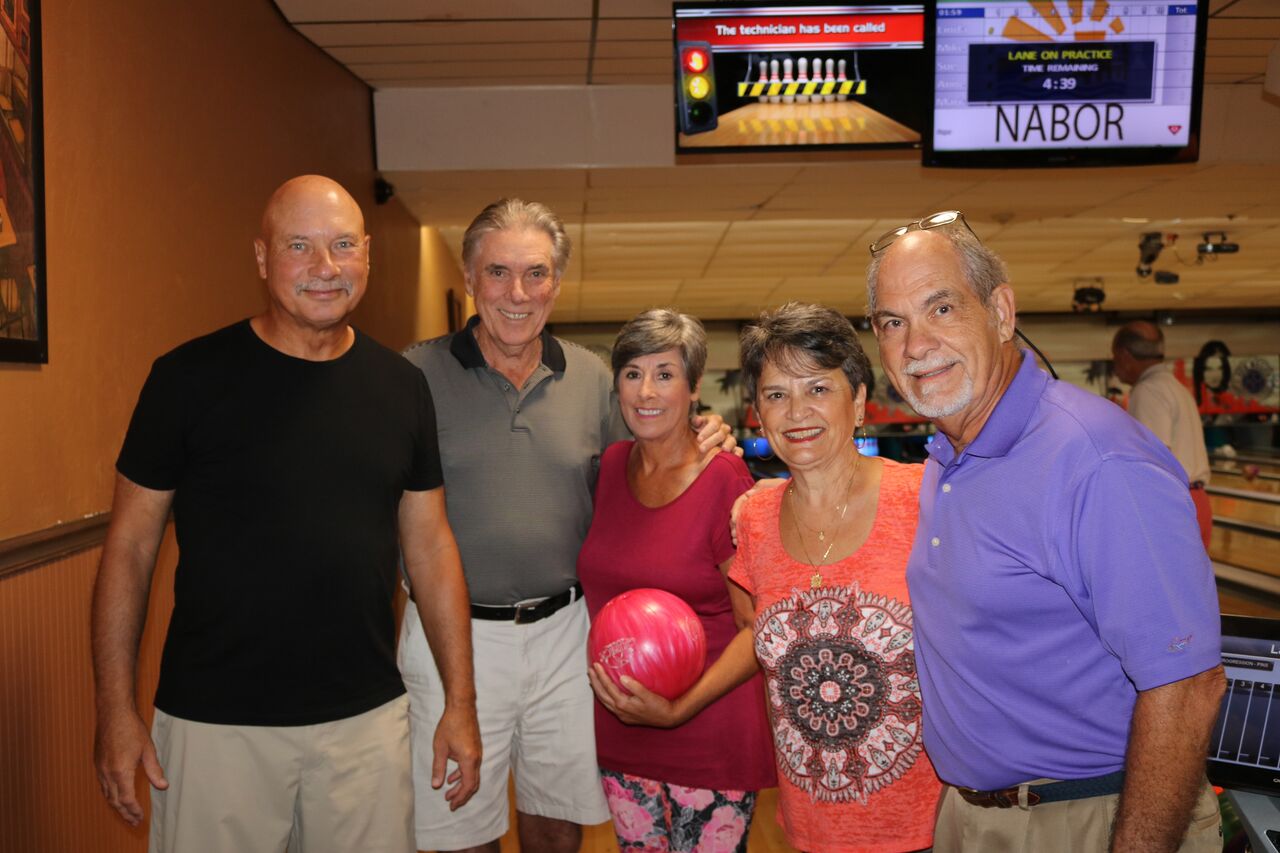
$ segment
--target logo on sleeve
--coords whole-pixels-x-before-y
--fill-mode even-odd
[[[1168,651],[1175,653],[1185,651],[1190,645],[1193,638],[1193,634],[1189,634],[1184,637],[1179,637],[1175,636],[1168,647]]]

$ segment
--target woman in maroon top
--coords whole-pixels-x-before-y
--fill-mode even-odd
[[[706,358],[706,335],[699,320],[660,308],[642,313],[621,329],[611,361],[623,417],[635,438],[609,446],[601,460],[592,525],[579,555],[578,570],[592,617],[613,597],[629,589],[656,587],[680,596],[697,613],[707,634],[707,665],[700,679],[683,695],[669,701],[624,676],[622,691],[597,664],[588,675],[599,699],[595,718],[598,759],[621,850],[744,851],[757,790],[776,784],[772,750],[751,631],[754,616],[749,595],[726,578],[734,552],[729,530],[729,513],[736,498],[751,487],[752,479],[738,456],[718,452],[700,454],[689,424]]]

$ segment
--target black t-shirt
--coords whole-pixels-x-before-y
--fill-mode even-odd
[[[353,347],[337,359],[317,363],[287,356],[260,340],[246,320],[185,344],[156,360],[143,388],[116,467],[123,476],[148,489],[175,490],[174,513],[179,550],[174,609],[164,649],[156,705],[170,715],[195,721],[236,725],[306,725],[354,716],[399,696],[404,690],[395,662],[393,598],[398,556],[398,506],[404,490],[431,490],[442,484],[433,402],[424,376],[406,360],[357,331]]]

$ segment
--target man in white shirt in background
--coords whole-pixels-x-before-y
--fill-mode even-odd
[[[1120,328],[1113,339],[1112,350],[1115,376],[1130,386],[1128,413],[1153,432],[1170,450],[1185,470],[1205,547],[1209,546],[1212,524],[1212,511],[1205,487],[1209,482],[1210,468],[1200,416],[1192,393],[1173,375],[1172,365],[1164,363],[1164,338],[1159,326],[1146,321],[1131,321]]]

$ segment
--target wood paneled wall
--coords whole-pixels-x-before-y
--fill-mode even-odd
[[[93,683],[89,643],[89,621],[92,587],[102,548],[97,547],[0,581],[0,751],[0,853],[139,853],[146,850],[146,827],[130,828],[108,807],[99,790],[92,764],[94,720]],[[153,584],[147,624],[140,649],[138,679],[139,702],[148,723],[158,676],[160,653],[172,605],[173,570],[177,552],[170,528],[163,543]]]

